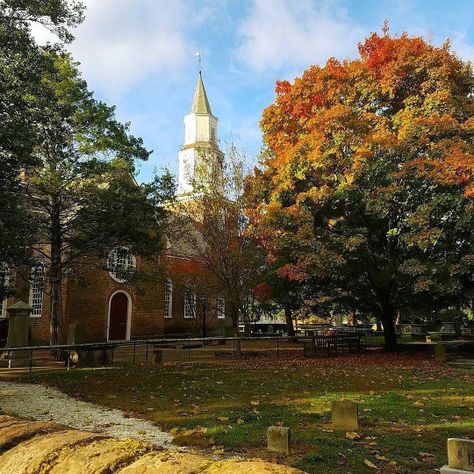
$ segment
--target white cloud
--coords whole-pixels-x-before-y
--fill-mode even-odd
[[[191,55],[191,46],[186,40],[186,18],[189,14],[186,0],[84,0],[87,7],[84,22],[73,33],[77,39],[68,47],[76,60],[82,62],[81,70],[87,80],[113,94],[121,93],[152,74],[161,72],[171,76],[176,75],[180,68]],[[51,39],[51,34],[40,27],[33,27],[33,32],[39,43]]]
[[[334,2],[322,1],[315,2],[308,0],[291,1],[281,0],[254,0],[254,4],[250,14],[239,27],[240,45],[237,50],[237,54],[240,60],[257,72],[261,72],[270,69],[275,70],[292,68],[296,66],[307,67],[316,63],[323,63],[331,56],[342,58],[356,54],[357,43],[364,38],[363,30],[349,19],[345,11],[337,6]]]

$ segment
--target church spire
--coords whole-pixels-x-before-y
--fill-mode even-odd
[[[198,114],[208,115],[212,115],[211,108],[207,96],[202,78],[202,73],[199,71],[197,84],[196,87],[191,108],[191,113]]]

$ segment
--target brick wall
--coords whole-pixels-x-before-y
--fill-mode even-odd
[[[192,334],[199,337],[202,333],[201,314],[198,307],[196,320],[184,319],[184,285],[177,282],[173,287],[172,318],[164,318],[164,274],[156,273],[156,277],[137,282],[133,286],[115,281],[106,270],[98,267],[97,262],[84,261],[78,269],[80,276],[67,278],[63,286],[63,339],[65,343],[69,325],[76,320],[82,320],[84,324],[84,335],[87,342],[107,341],[108,331],[109,303],[112,295],[117,292],[124,292],[128,294],[132,303],[130,334],[131,339],[160,337],[166,335]],[[31,317],[31,344],[48,344],[50,339],[50,320],[48,288],[45,288],[41,317]],[[229,318],[218,319],[214,306],[208,308],[206,322],[208,336],[222,334],[223,328],[232,326]],[[18,278],[16,296],[9,299],[9,305],[20,299],[29,302],[29,289],[26,278]],[[151,262],[136,261],[139,266],[145,268],[157,268],[160,264],[158,259]]]

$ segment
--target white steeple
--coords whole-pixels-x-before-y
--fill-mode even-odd
[[[199,71],[198,79],[195,91],[190,113],[184,117],[185,134],[184,145],[178,154],[179,167],[178,186],[178,196],[187,195],[193,193],[193,182],[196,178],[196,170],[200,164],[205,164],[222,157],[222,153],[219,149],[217,143],[217,124],[218,120],[212,113],[203,82],[201,71]]]

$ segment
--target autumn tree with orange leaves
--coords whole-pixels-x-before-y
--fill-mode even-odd
[[[265,248],[271,262],[285,254],[285,262],[278,270],[279,275],[311,285],[316,295],[343,298],[348,305],[365,312],[369,309],[383,323],[387,349],[396,347],[394,320],[397,312],[405,313],[416,307],[429,315],[441,309],[472,307],[473,293],[474,165],[473,148],[474,126],[474,80],[472,66],[453,54],[448,43],[438,48],[417,37],[391,36],[386,24],[382,35],[373,34],[359,45],[358,59],[341,61],[331,58],[324,67],[312,66],[293,82],[277,81],[275,102],[264,111],[261,123],[266,148],[262,155],[262,162],[247,184],[247,193],[253,205],[247,212],[251,223],[249,229]]]

